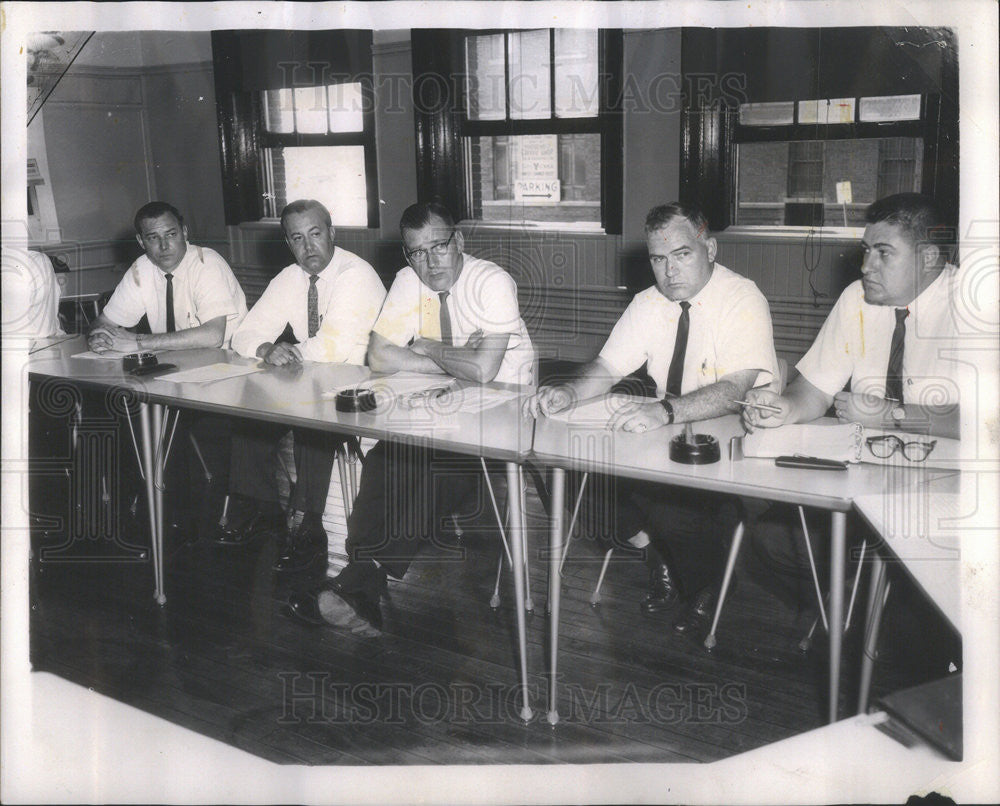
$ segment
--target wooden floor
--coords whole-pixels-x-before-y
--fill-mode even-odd
[[[309,580],[276,580],[270,569],[274,547],[265,543],[235,550],[171,537],[167,549],[166,606],[152,603],[152,566],[145,559],[84,560],[107,552],[97,544],[44,553],[59,541],[48,521],[35,530],[31,585],[31,655],[34,668],[51,672],[179,724],[277,762],[313,764],[466,764],[712,761],[820,726],[826,709],[825,634],[804,654],[796,646],[808,622],[740,566],[740,584],[723,616],[717,649],[710,654],[693,640],[674,635],[663,622],[641,618],[636,604],[644,593],[645,567],[637,561],[612,562],[597,609],[587,602],[599,569],[599,552],[585,539],[574,543],[563,583],[558,726],[546,723],[546,571],[539,554],[545,543],[541,505],[531,496],[531,590],[536,612],[528,620],[528,661],[535,718],[527,725],[520,721],[511,579],[505,568],[499,609],[489,607],[500,543],[493,528],[470,529],[457,550],[428,549],[402,582],[390,582],[383,637],[364,639],[330,629],[302,627],[282,614],[288,590]],[[915,661],[905,624],[894,623],[903,607],[889,608],[884,634],[896,633],[876,667],[875,695],[937,677],[934,664]],[[847,638],[842,715],[853,711],[859,632],[855,626]]]

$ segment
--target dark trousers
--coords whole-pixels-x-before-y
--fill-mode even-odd
[[[478,487],[482,467],[476,458],[398,443],[380,442],[366,455],[358,495],[348,523],[347,553],[351,561],[374,559],[390,574],[399,580],[404,576],[410,564],[424,546],[436,539],[446,521]]]
[[[278,443],[289,429],[284,426],[245,421],[234,428],[230,462],[230,492],[265,502],[277,502],[279,497],[276,476],[278,468]],[[290,509],[319,514],[324,512],[337,447],[343,442],[343,436],[296,427],[293,431],[296,480],[293,488]]]
[[[640,531],[647,531],[654,547],[667,563],[675,580],[686,595],[692,596],[705,587],[718,585],[721,581],[728,544],[739,518],[739,506],[736,498],[705,491],[666,486],[650,482],[619,480],[617,488],[616,519],[614,537],[616,546],[627,545],[626,541]]]

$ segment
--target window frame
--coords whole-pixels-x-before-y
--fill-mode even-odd
[[[712,230],[765,231],[799,235],[802,231],[829,230],[856,232],[856,227],[734,224],[736,218],[738,179],[737,146],[748,143],[877,139],[901,137],[920,138],[923,142],[923,161],[920,192],[935,196],[935,185],[941,181],[938,170],[932,169],[943,137],[942,100],[938,93],[921,93],[920,119],[888,122],[798,123],[798,104],[796,102],[794,123],[770,125],[748,125],[739,123],[739,107],[720,104],[708,109],[685,108],[682,112],[682,196],[699,204],[709,219]],[[861,99],[867,96],[854,96],[856,115]]]
[[[509,72],[508,34],[534,30],[548,30],[550,55],[553,51],[556,28],[462,29],[432,32],[413,30],[414,99],[422,98],[422,81],[442,85],[444,75],[450,76],[450,104],[437,104],[434,109],[424,110],[416,103],[415,121],[418,170],[418,193],[421,201],[439,199],[476,226],[509,228],[513,226],[529,226],[540,229],[572,230],[580,225],[567,222],[516,222],[492,221],[464,217],[471,204],[471,184],[461,168],[465,137],[511,137],[528,135],[599,134],[601,159],[600,224],[605,234],[621,234],[623,211],[623,133],[621,107],[623,72],[623,35],[620,29],[598,29],[598,115],[573,118],[555,117],[555,60],[550,58],[550,117],[541,119],[518,119],[510,117],[509,82],[504,81],[508,93],[504,120],[470,120],[467,115],[466,97],[468,76],[465,60],[466,37],[504,34],[505,79]]]
[[[316,133],[278,133],[268,131],[265,124],[265,110],[262,95],[266,90],[258,90],[255,104],[257,131],[256,140],[259,154],[270,148],[362,146],[364,151],[364,158],[368,228],[378,228],[379,222],[378,187],[373,76],[369,73],[356,76],[330,76],[330,81],[321,86],[328,87],[342,84],[357,83],[361,84],[362,112],[362,132]],[[259,171],[258,180],[260,184],[262,214],[259,220],[277,220],[277,216],[265,216],[263,196],[267,186],[265,180],[265,161],[262,156],[259,160]],[[334,225],[343,227],[349,225]]]
[[[280,30],[212,30],[213,67],[218,125],[219,154],[222,169],[225,222],[230,226],[273,222],[278,219],[266,215],[264,192],[266,165],[262,150],[273,147],[361,145],[364,149],[367,229],[379,228],[378,170],[376,144],[376,118],[371,30],[319,30],[311,32]],[[315,68],[322,68],[321,79],[310,86],[326,86],[343,83],[361,83],[363,132],[318,134],[281,134],[265,131],[263,92],[276,89],[293,89],[305,86],[289,81],[301,65],[315,75]],[[282,68],[282,81],[267,78],[274,70],[275,64]],[[262,54],[270,58],[261,64]]]

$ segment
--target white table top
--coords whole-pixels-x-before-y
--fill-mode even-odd
[[[683,425],[666,426],[643,434],[607,430],[588,422],[576,423],[550,418],[539,418],[534,441],[534,455],[539,462],[571,469],[611,474],[632,478],[846,512],[857,495],[882,489],[888,484],[916,476],[911,469],[862,464],[852,465],[845,471],[811,470],[777,467],[773,459],[751,458],[731,460],[729,448],[731,438],[743,435],[737,415],[727,416],[693,424],[695,434],[710,434],[719,440],[722,460],[709,465],[686,465],[672,461],[669,456],[669,440],[683,432]]]
[[[901,563],[954,627],[959,629],[961,622],[961,566],[960,547],[962,523],[957,473],[949,477],[938,477],[926,483],[882,494],[858,495],[854,501],[856,509],[884,541],[884,546]]]
[[[517,399],[480,412],[462,411],[455,396],[435,402],[426,408],[406,409],[399,405],[387,405],[367,414],[337,412],[331,390],[358,383],[373,376],[368,368],[341,364],[307,363],[290,367],[266,367],[263,371],[207,383],[174,383],[161,376],[134,377],[123,372],[119,361],[75,358],[71,357],[88,349],[82,337],[58,344],[31,356],[29,372],[33,380],[68,380],[86,387],[127,389],[153,402],[218,413],[241,416],[371,438],[411,442],[503,461],[520,461],[531,449],[532,421],[522,417]],[[159,356],[161,363],[171,363],[183,370],[219,363],[254,365],[261,363],[220,349],[170,351]]]

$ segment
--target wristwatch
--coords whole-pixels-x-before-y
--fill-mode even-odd
[[[906,411],[904,405],[901,403],[895,402],[890,412],[890,414],[894,424],[899,427],[906,417]]]
[[[674,422],[674,410],[671,402],[667,399],[663,399],[659,402],[666,412],[668,416],[668,425],[672,425]]]

